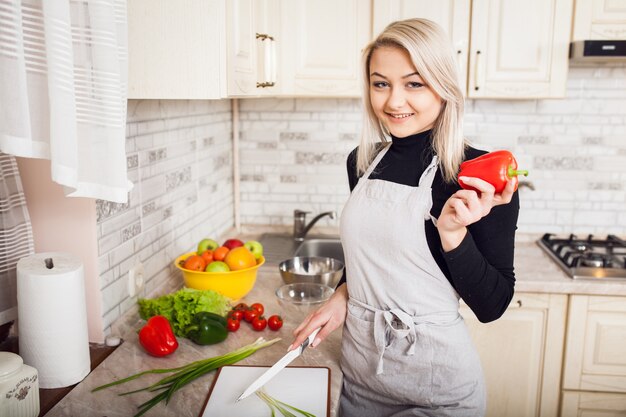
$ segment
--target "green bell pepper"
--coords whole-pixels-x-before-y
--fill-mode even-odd
[[[195,314],[192,320],[192,324],[186,330],[186,337],[200,345],[208,345],[218,343],[224,341],[228,335],[228,331],[226,327],[226,321],[225,317],[209,312],[202,311]]]

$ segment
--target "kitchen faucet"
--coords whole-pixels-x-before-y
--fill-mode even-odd
[[[305,237],[308,232],[314,225],[317,221],[323,217],[328,215],[332,220],[337,216],[335,211],[324,212],[320,214],[315,217],[306,225],[306,216],[309,212],[296,209],[294,212],[294,228],[293,230],[294,240],[299,241],[303,241]]]

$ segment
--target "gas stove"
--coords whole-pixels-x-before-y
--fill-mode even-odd
[[[563,270],[573,279],[626,279],[626,242],[618,237],[610,234],[604,238],[596,238],[592,235],[582,238],[572,234],[567,237],[560,237],[547,233],[537,242]]]

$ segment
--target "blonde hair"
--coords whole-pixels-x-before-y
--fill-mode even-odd
[[[440,26],[430,20],[422,19],[409,19],[394,22],[387,26],[380,35],[365,48],[362,55],[364,118],[363,132],[357,155],[357,171],[360,176],[365,172],[375,156],[377,142],[389,143],[390,134],[374,113],[370,98],[370,74],[369,67],[372,54],[379,47],[396,47],[407,51],[414,66],[422,79],[442,100],[440,112],[433,126],[432,147],[439,160],[445,182],[454,181],[462,161],[467,144],[463,136],[463,123],[464,99],[459,83],[459,77],[455,55],[448,37]]]

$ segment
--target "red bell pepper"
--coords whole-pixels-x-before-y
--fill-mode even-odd
[[[514,190],[517,190],[518,184],[518,175],[528,176],[528,171],[524,170],[517,170],[518,164],[511,152],[504,150],[500,150],[485,154],[471,160],[466,161],[461,164],[458,176],[475,177],[479,178],[491,184],[495,187],[495,193],[501,193],[505,188],[507,183],[511,178],[514,182]],[[466,184],[459,180],[459,184],[462,188],[472,190],[479,191],[474,188]]]
[[[150,318],[145,325],[139,332],[139,339],[140,343],[147,352],[153,356],[160,357],[168,355],[174,352],[178,347],[178,343],[171,326],[168,320],[164,316],[158,315]]]

